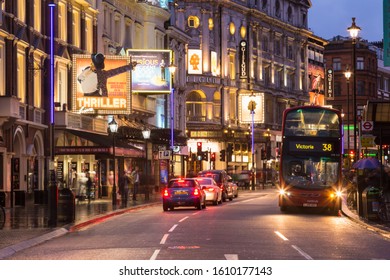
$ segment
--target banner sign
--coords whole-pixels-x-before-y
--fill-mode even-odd
[[[334,74],[333,69],[327,69],[326,72],[326,99],[334,99]]]
[[[384,66],[388,67],[389,65],[390,67],[390,0],[383,0],[383,28],[384,32],[383,37],[383,49],[384,47],[383,54]]]
[[[202,50],[196,49],[188,49],[188,74],[201,74],[203,73],[202,62],[203,61],[202,54]]]
[[[156,50],[134,49],[127,50],[127,55],[131,58],[132,62],[136,62],[137,64],[132,74],[132,92],[148,93],[153,94],[159,94],[170,93],[172,88],[171,79],[171,74],[168,67],[171,61],[171,50]]]
[[[248,79],[248,45],[246,40],[242,40],[240,43],[239,48],[239,78],[242,79]]]
[[[255,93],[251,94],[250,93],[246,94],[240,94],[239,97],[239,114],[240,122],[243,123],[252,123],[252,110],[254,113],[253,118],[253,122],[256,123],[264,123],[264,93]]]
[[[120,114],[131,114],[131,104],[130,73],[131,67],[129,58],[121,56],[105,56],[102,54],[92,55],[79,55],[75,54],[73,57],[73,86],[72,111],[81,114],[97,114],[101,115]]]

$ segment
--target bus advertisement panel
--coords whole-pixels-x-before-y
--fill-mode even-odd
[[[280,164],[280,174],[279,207],[283,212],[293,207],[314,208],[323,208],[329,211],[333,214],[338,214],[341,204],[341,178],[342,156],[342,132],[341,115],[339,111],[328,108],[316,106],[303,106],[286,109],[283,116],[283,127],[282,148]]]

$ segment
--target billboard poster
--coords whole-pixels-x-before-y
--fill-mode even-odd
[[[188,74],[201,74],[203,73],[202,66],[202,50],[196,49],[188,49]]]
[[[72,108],[73,112],[84,114],[97,114],[101,115],[122,114],[131,114],[131,96],[130,83],[131,75],[130,71],[133,67],[129,58],[121,56],[105,56],[101,53],[90,55],[73,55],[73,81]]]
[[[132,92],[156,94],[170,93],[172,87],[171,80],[171,74],[168,67],[169,67],[171,60],[171,50],[144,50],[139,49],[137,50],[132,49],[127,51],[127,55],[131,58],[132,61],[138,63],[135,69],[132,73]]]
[[[218,63],[217,54],[215,51],[211,51],[211,72],[213,76],[217,76],[218,74],[218,68],[217,61]]]
[[[251,123],[252,121],[252,110],[254,113],[253,118],[253,122],[256,123],[264,123],[264,93],[249,93],[247,94],[240,94],[239,97],[239,112],[240,122],[243,123]]]
[[[324,68],[322,67],[316,66],[318,65],[309,64],[308,66],[309,80],[309,90],[310,104],[315,105],[322,106],[326,103],[324,103],[325,83],[324,84],[325,79],[325,75]]]

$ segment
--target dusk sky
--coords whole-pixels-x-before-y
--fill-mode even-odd
[[[330,39],[335,36],[340,35],[345,37],[349,36],[347,29],[352,23],[352,17],[356,17],[356,24],[362,29],[359,35],[362,39],[370,41],[379,41],[383,39],[383,0],[311,0],[312,6],[309,10],[309,27],[314,34],[325,39]]]

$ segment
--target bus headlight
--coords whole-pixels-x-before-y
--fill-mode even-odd
[[[280,195],[283,196],[288,196],[291,194],[283,189],[280,189],[279,192]]]

